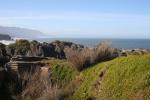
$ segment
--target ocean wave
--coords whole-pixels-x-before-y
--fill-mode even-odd
[[[0,43],[2,43],[6,45],[8,45],[16,42],[14,41],[16,40],[0,40]]]

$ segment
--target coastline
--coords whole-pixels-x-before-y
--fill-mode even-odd
[[[150,40],[150,39],[92,39],[94,38],[89,39],[75,38],[46,38],[34,39],[18,38],[14,38],[10,40],[0,40],[0,43],[2,43],[6,45],[8,45],[14,43],[18,40],[26,40],[30,41],[35,40],[41,43],[46,42],[46,43],[50,43],[56,41],[56,40],[61,41],[70,42],[83,45],[85,47],[92,48],[99,44],[99,43],[103,43],[104,42],[109,43],[112,47],[117,48],[123,51],[149,51],[150,49],[150,44],[149,46]]]
[[[7,45],[17,42],[14,40],[0,40],[0,43],[4,43],[3,44]]]

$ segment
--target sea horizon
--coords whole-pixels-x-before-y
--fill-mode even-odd
[[[38,38],[34,39],[25,39],[30,41],[35,40],[42,43],[42,42],[46,42],[49,43],[57,40],[61,41],[72,42],[78,44],[84,45],[86,47],[94,47],[100,43],[105,42],[106,42],[112,45],[112,47],[122,49],[150,49],[150,39],[144,39],[140,38],[138,39],[132,38],[134,39],[130,38]],[[2,43],[7,45],[15,42],[17,40],[1,40],[0,43]]]
[[[57,40],[71,42],[83,45],[86,47],[94,47],[100,43],[103,42],[107,42],[111,44],[112,46],[113,47],[123,49],[150,49],[150,39],[130,39],[132,38],[128,39],[114,38],[39,38],[41,39],[36,39],[37,41],[44,42],[49,42],[47,43]]]

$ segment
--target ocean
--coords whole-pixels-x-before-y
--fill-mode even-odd
[[[103,42],[107,42],[112,45],[112,47],[116,48],[125,49],[150,49],[150,39],[100,39],[96,38],[98,39],[88,38],[42,38],[38,39],[34,39],[40,42],[45,42],[49,43],[56,40],[65,41],[71,42],[83,45],[86,47],[94,47],[100,43]],[[6,44],[7,45],[11,43],[13,43],[16,41],[10,40],[11,41],[5,40],[1,40],[0,43]],[[30,38],[29,40],[31,40]]]
[[[81,44],[87,47],[94,47],[100,43],[103,42],[107,42],[111,44],[112,46],[112,47],[116,48],[125,49],[150,49],[150,39],[100,39],[96,38],[98,39],[88,38],[45,38],[41,39],[37,39],[38,41],[43,42],[51,42],[57,40],[66,41],[73,42],[79,44]]]

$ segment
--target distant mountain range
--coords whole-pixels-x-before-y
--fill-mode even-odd
[[[11,36],[13,38],[23,38],[27,39],[30,38],[31,39],[36,38],[34,39],[38,38],[42,38],[47,36],[46,35],[39,31],[30,29],[15,27],[8,27],[0,26],[0,34],[5,34]]]

